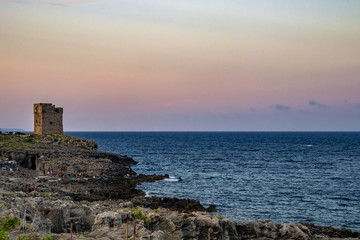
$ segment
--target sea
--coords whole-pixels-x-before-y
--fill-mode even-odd
[[[266,220],[283,223],[310,222],[314,224],[346,228],[360,232],[360,132],[67,132],[68,135],[96,141],[100,150],[112,152],[131,157],[139,163],[131,168],[139,174],[169,174],[171,178],[152,183],[144,183],[137,187],[150,196],[185,198],[195,199],[205,206],[212,204],[217,206],[217,214],[238,221],[247,221]]]

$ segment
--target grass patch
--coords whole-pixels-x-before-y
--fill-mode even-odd
[[[196,215],[192,213],[185,213],[183,216],[184,219],[187,219],[191,217],[195,217]]]
[[[31,238],[29,237],[25,237],[21,236],[16,239],[18,240],[31,240]]]
[[[20,225],[20,230],[24,232],[26,232],[30,229],[30,225],[25,223]]]
[[[53,240],[54,238],[46,234],[44,238],[41,240]]]
[[[3,142],[0,146],[2,148],[8,148],[15,149],[17,150],[22,149],[24,148],[24,144],[17,142]]]
[[[16,239],[19,240],[54,240],[54,237],[52,237],[46,234],[44,238],[40,238],[37,236],[25,237],[21,236]]]
[[[38,143],[41,138],[41,136],[40,135],[30,134],[28,136],[27,134],[24,138],[24,142],[32,144],[34,144]]]
[[[8,206],[7,202],[6,202],[2,200],[0,202],[0,210],[2,208],[6,208]]]
[[[220,220],[223,220],[224,218],[224,217],[217,214],[214,214],[214,216]]]
[[[40,196],[44,198],[49,198],[50,197],[50,193],[48,192],[42,192],[41,191]]]
[[[28,149],[33,143],[33,137],[31,137],[31,135],[20,136],[18,135],[0,135],[0,148],[9,148],[18,150],[21,149]]]
[[[27,150],[37,146],[48,146],[53,144],[57,145],[61,144],[64,145],[79,146],[85,148],[89,148],[94,149],[98,147],[95,142],[60,134],[50,135],[43,135],[27,134],[25,135],[0,135],[0,148],[6,148],[19,150],[23,150],[23,149]]]

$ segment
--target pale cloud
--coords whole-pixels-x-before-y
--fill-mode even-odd
[[[40,4],[54,6],[61,7],[65,7],[69,5],[65,4],[59,3],[45,2],[37,2]]]
[[[7,0],[7,1],[16,3],[25,4],[37,4],[54,6],[63,7],[69,6],[71,5],[86,4],[98,1],[100,0]]]
[[[85,4],[99,1],[101,0],[64,0],[63,2],[66,4]]]
[[[318,102],[314,100],[310,100],[309,103],[309,105],[320,108],[321,109],[327,109],[330,107],[324,104],[318,103]]]
[[[354,109],[359,110],[360,108],[360,103],[357,102],[353,102],[345,101],[345,107],[352,109]]]
[[[275,106],[277,110],[283,111],[287,111],[292,109],[290,108],[292,107],[284,105],[280,104],[276,104]]]

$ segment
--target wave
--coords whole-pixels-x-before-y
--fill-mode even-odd
[[[165,178],[164,181],[169,182],[178,182],[182,180],[184,180],[180,177],[177,177],[179,178],[172,176],[168,177],[170,178]]]

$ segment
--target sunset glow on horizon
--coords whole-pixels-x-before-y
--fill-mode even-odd
[[[27,130],[33,130],[32,103],[49,102],[64,108],[64,131],[338,131],[360,131],[360,1],[318,0],[309,2],[281,0],[270,1],[260,0],[244,1],[186,0],[181,2],[164,0],[42,0],[2,0],[0,4],[0,128],[21,128]]]

